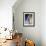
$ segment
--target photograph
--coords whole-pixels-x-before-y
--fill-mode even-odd
[[[34,26],[35,24],[35,12],[24,12],[23,15],[23,26]]]

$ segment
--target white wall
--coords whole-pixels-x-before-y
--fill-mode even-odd
[[[42,0],[41,3],[41,34],[42,46],[46,46],[46,0]]]
[[[13,9],[14,14],[14,18],[15,22],[14,21],[15,27],[18,31],[18,32],[22,32],[23,33],[23,37],[26,38],[33,40],[34,40],[34,41],[36,45],[37,46],[41,46],[41,33],[40,35],[41,29],[41,20],[40,22],[41,18],[40,12],[41,14],[40,9],[41,11],[41,1],[39,0],[23,0],[17,7],[17,9],[16,7],[15,9],[16,5],[13,6],[15,6]],[[23,24],[23,12],[35,12],[35,27],[24,27]]]
[[[17,0],[0,0],[0,27],[6,27],[10,29],[12,28],[12,7],[16,1]]]

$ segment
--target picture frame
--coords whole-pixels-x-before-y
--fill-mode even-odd
[[[34,27],[35,25],[35,12],[23,12],[23,26],[28,27]]]

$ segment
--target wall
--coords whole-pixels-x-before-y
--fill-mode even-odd
[[[17,0],[0,0],[0,27],[6,27],[10,29],[12,28],[12,7],[16,1]]]
[[[40,22],[41,18],[40,12],[41,8],[41,3],[40,5],[41,1],[39,0],[23,0],[16,8],[16,5],[14,5],[13,9],[14,17],[15,22],[14,20],[15,27],[15,31],[17,29],[18,32],[22,32],[23,34],[24,39],[27,39],[25,38],[33,40],[35,42],[36,46],[41,46],[41,33],[40,35],[41,29],[41,20]],[[23,24],[23,12],[35,12],[35,27],[24,27]],[[18,2],[19,2],[19,1],[18,0]],[[17,4],[17,3],[16,2],[16,4]]]
[[[41,3],[41,36],[42,46],[46,46],[46,0],[42,0]]]

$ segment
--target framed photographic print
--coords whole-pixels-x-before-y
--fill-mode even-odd
[[[35,25],[35,12],[23,12],[23,26],[30,27],[34,27]]]

